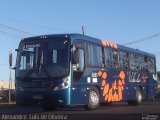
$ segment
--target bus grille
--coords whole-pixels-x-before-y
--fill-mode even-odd
[[[50,88],[24,88],[24,92],[33,93],[38,93],[51,92],[53,90]]]

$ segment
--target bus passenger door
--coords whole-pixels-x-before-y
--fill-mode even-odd
[[[81,92],[83,85],[82,83],[81,85],[81,80],[83,76],[85,65],[84,54],[84,50],[80,48],[75,48],[77,49],[73,52],[72,61],[72,72],[73,70],[72,75],[73,80],[72,83],[72,103],[75,104],[82,104],[80,103],[84,101],[82,100],[80,99],[84,99],[80,96],[82,95]]]
[[[79,81],[84,71],[84,50],[82,49],[77,49],[73,54],[72,65],[73,69],[72,67],[73,71],[73,80],[75,81]]]

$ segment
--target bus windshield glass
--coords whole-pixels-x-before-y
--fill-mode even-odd
[[[69,47],[69,42],[66,40],[56,39],[58,40],[49,40],[29,41],[24,41],[20,43],[18,55],[17,59],[16,70],[16,77],[25,78],[47,78],[64,77],[68,75],[69,73]]]

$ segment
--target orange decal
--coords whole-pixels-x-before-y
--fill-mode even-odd
[[[105,71],[102,75],[102,78],[105,79],[107,78],[107,73]]]
[[[124,90],[124,86],[121,86],[121,90],[123,91]]]
[[[109,89],[109,84],[106,84],[103,91],[103,95],[104,97],[107,93],[108,95]]]
[[[123,80],[125,78],[125,74],[122,70],[119,75],[119,77]]]
[[[109,42],[107,40],[106,42],[107,46],[109,46]]]
[[[119,75],[120,79],[118,80],[114,80],[114,81],[111,86],[108,82],[107,84],[107,78],[108,76],[106,72],[102,72],[100,71],[99,70],[98,75],[102,77],[103,80],[102,81],[101,85],[103,88],[103,96],[105,100],[105,101],[109,102],[116,101],[121,101],[123,99],[123,95],[125,80],[125,73],[122,71],[120,71]]]
[[[117,44],[110,42],[109,42],[106,40],[101,40],[103,46],[110,46],[111,48],[118,49],[118,48]]]
[[[104,87],[106,83],[106,80],[103,80],[101,86],[103,86]]]
[[[114,43],[113,46],[115,49],[118,49],[117,44]]]
[[[107,44],[105,40],[103,40],[101,41],[103,46],[107,46]]]
[[[115,80],[112,86],[112,87],[115,92],[116,88],[116,80]]]
[[[112,87],[109,91],[108,102],[111,102],[112,100]]]
[[[122,84],[125,84],[125,82],[123,78],[122,80]]]
[[[109,46],[109,42],[105,40],[101,40],[103,46]]]
[[[114,46],[112,42],[109,42],[111,48],[112,47],[113,49]]]
[[[99,71],[98,74],[98,76],[101,76],[102,75],[102,71]]]
[[[120,86],[118,86],[118,92],[119,100],[122,100],[122,91]]]
[[[118,80],[118,85],[121,86],[122,86],[122,81],[120,80]]]
[[[118,93],[117,95],[116,90],[113,95],[113,101],[118,101]]]
[[[108,93],[105,97],[105,101],[108,101]]]
[[[120,101],[117,93],[116,94],[116,101]]]

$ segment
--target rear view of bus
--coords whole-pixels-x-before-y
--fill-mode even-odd
[[[40,103],[44,109],[48,110],[52,110],[56,109],[57,105],[66,105],[70,104],[70,68],[70,61],[69,63],[70,57],[70,42],[67,36],[53,36],[55,37],[49,36],[41,36],[43,37],[39,37],[27,38],[20,41],[19,47],[17,51],[17,59],[15,72],[16,86],[16,103],[19,104],[35,104]]]

